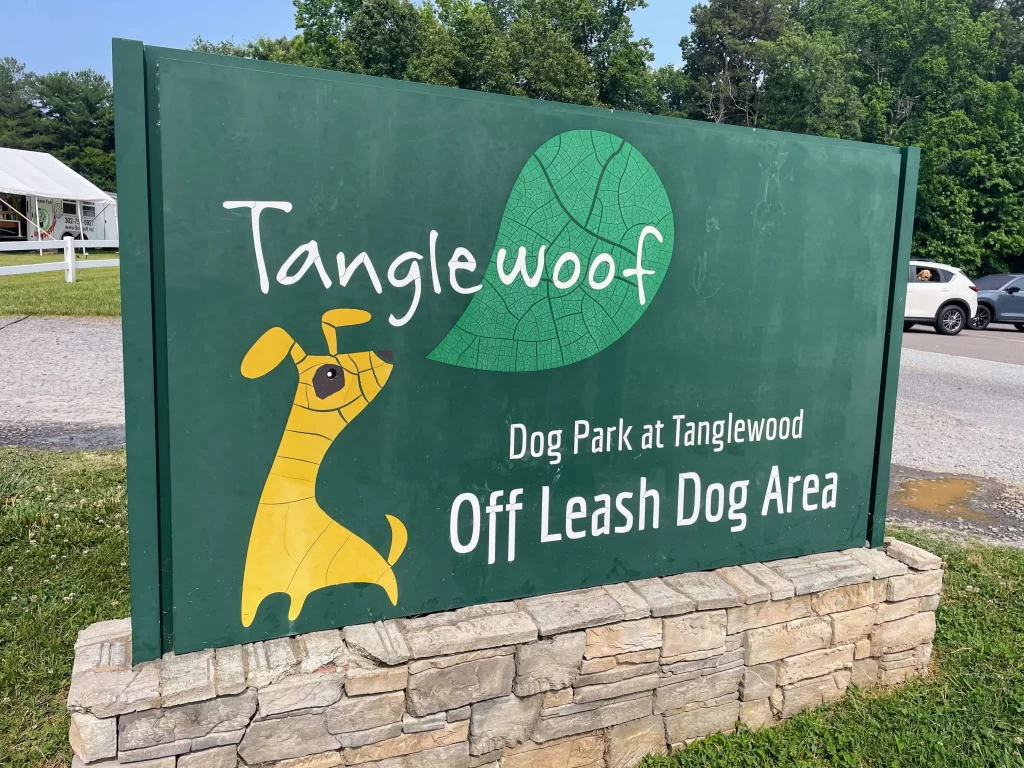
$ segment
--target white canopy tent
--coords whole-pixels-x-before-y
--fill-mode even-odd
[[[0,147],[0,195],[19,195],[31,200],[35,206],[34,221],[0,197],[0,208],[11,211],[33,227],[37,240],[56,239],[33,224],[40,221],[38,202],[40,198],[49,198],[76,202],[79,232],[85,233],[82,223],[82,203],[100,204],[105,208],[116,203],[113,198],[76,172],[48,153],[20,150]]]
[[[113,198],[48,153],[0,148],[0,193],[25,195],[92,202],[113,203]]]

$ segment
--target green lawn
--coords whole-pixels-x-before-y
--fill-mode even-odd
[[[45,263],[64,262],[63,252],[47,251],[40,255],[38,251],[31,252],[0,252],[0,267]],[[100,252],[91,252],[89,258],[82,256],[80,252],[76,254],[76,260],[81,261],[91,259],[103,259],[118,258],[119,254],[114,251],[102,251]]]
[[[67,735],[68,724],[64,706],[73,656],[73,643],[78,631],[94,621],[129,615],[124,453],[83,453],[21,452],[0,448],[0,766],[64,766],[70,763]]]
[[[84,316],[120,316],[120,272],[118,267],[85,269],[77,272],[77,281],[73,284],[65,283],[63,271],[58,271],[18,275],[0,276],[0,315],[61,315]],[[39,263],[36,253],[36,261],[31,263]]]
[[[939,610],[933,676],[882,694],[854,695],[826,709],[801,715],[771,730],[710,737],[668,758],[647,758],[646,768],[838,767],[842,768],[1024,767],[1024,551],[957,545],[899,530],[900,536],[942,555],[947,562],[946,585]],[[73,643],[78,630],[95,621],[129,615],[127,562],[124,453],[51,453],[0,449],[0,766],[67,766],[70,760],[64,704],[72,662]]]

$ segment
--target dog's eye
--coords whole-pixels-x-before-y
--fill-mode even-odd
[[[313,384],[314,390],[318,398],[325,399],[338,392],[344,387],[345,381],[344,371],[339,367],[335,365],[328,364],[318,368],[313,377]]]

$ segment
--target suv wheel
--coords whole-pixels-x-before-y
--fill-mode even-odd
[[[977,310],[976,316],[969,321],[968,327],[974,330],[985,330],[991,322],[992,317],[991,310],[983,304],[979,304]]]
[[[915,323],[904,321],[903,326],[904,332],[908,331],[914,327]]]
[[[962,308],[954,304],[945,306],[941,309],[935,323],[935,328],[938,333],[942,335],[957,335],[965,326],[967,321],[966,314]]]
[[[1024,323],[1014,323],[1014,327],[1019,331],[1024,332]]]

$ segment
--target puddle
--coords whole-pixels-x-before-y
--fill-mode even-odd
[[[944,479],[915,479],[906,481],[895,495],[895,500],[900,504],[913,510],[947,518],[983,519],[988,516],[971,508],[968,503],[980,486],[976,481],[956,478]]]

